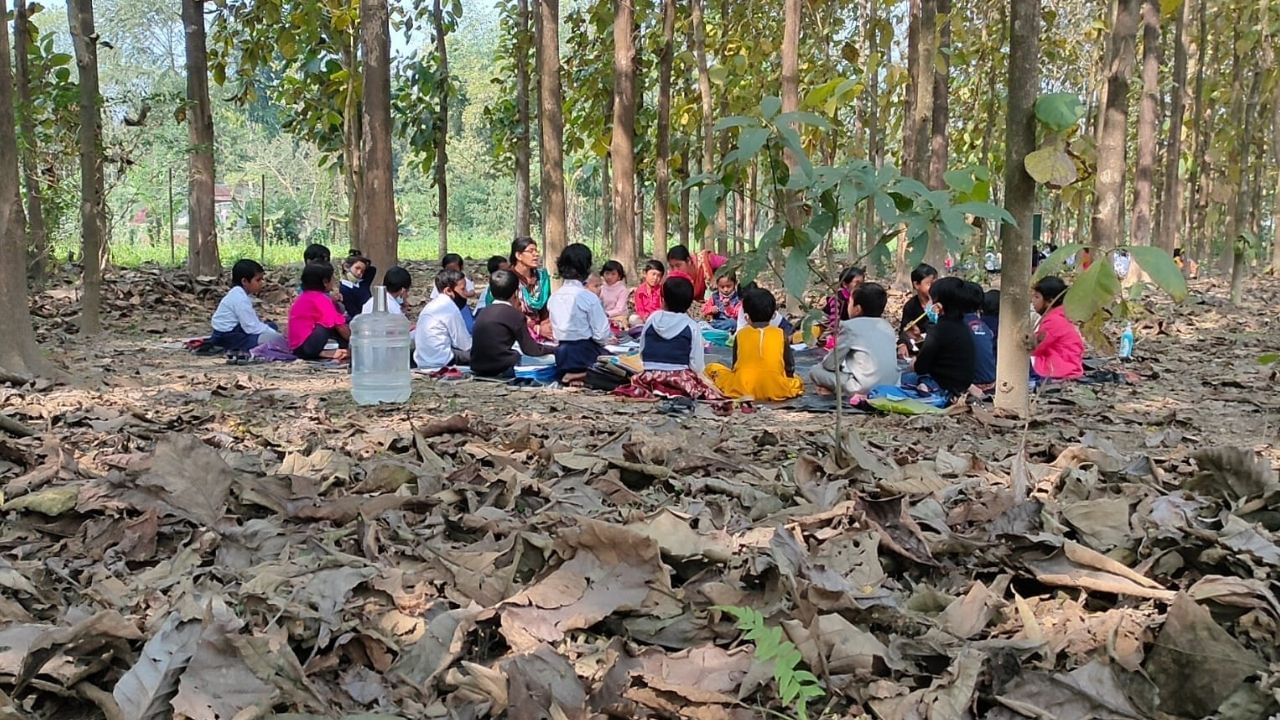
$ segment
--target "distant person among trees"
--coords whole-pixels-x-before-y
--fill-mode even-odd
[[[552,337],[551,325],[548,319],[547,303],[551,295],[551,281],[549,273],[542,266],[542,261],[537,242],[527,237],[517,237],[512,243],[509,260],[511,268],[521,282],[521,297],[525,313],[535,338],[548,339]]]
[[[1085,347],[1081,333],[1066,315],[1063,301],[1069,286],[1060,278],[1053,275],[1040,279],[1033,287],[1032,298],[1033,308],[1042,316],[1033,338],[1034,345],[1031,351],[1031,370],[1035,378],[1065,380],[1083,377],[1083,358]]]
[[[233,264],[231,282],[232,288],[221,300],[211,319],[212,332],[208,343],[226,350],[228,363],[241,364],[248,362],[250,349],[282,337],[275,325],[260,320],[254,307],[252,298],[261,292],[264,282],[264,268],[257,262],[250,259],[242,259]]]
[[[931,289],[938,276],[937,270],[931,265],[922,263],[912,270],[910,277],[915,293],[904,305],[899,326],[898,355],[902,360],[914,356],[920,351],[921,345],[936,321],[936,314],[932,312]]]
[[[996,361],[995,336],[981,315],[986,297],[981,286],[973,282],[965,282],[963,290],[964,298],[964,321],[968,326],[973,339],[975,358],[974,375],[971,383],[984,392],[992,392],[996,381]]]
[[[330,263],[315,262],[304,266],[301,277],[302,291],[291,306],[288,319],[287,338],[289,347],[298,358],[308,360],[329,359],[344,361],[349,357],[348,346],[350,331],[345,319],[332,300],[334,270]],[[327,347],[330,342],[335,342],[338,347],[335,351]]]

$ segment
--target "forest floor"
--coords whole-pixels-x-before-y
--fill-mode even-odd
[[[0,411],[35,432],[0,431],[0,718],[165,717],[229,720],[290,712],[327,718],[365,713],[407,718],[763,717],[762,708],[803,716],[778,696],[793,666],[810,668],[821,685],[806,716],[911,718],[1266,717],[1280,706],[1280,480],[1280,396],[1275,369],[1257,361],[1280,346],[1280,322],[1271,306],[1280,282],[1256,278],[1244,307],[1230,307],[1223,285],[1198,280],[1181,306],[1149,298],[1127,384],[1066,386],[1037,396],[1029,424],[979,405],[929,417],[846,415],[843,452],[833,442],[834,416],[761,408],[753,414],[665,416],[654,405],[574,390],[517,390],[482,382],[447,383],[415,376],[412,401],[394,409],[356,408],[344,373],[296,363],[235,367],[173,349],[177,339],[202,333],[223,288],[175,272],[119,271],[106,283],[107,335],[89,344],[75,335],[75,290],[66,284],[36,295],[38,337],[72,381],[0,388]],[[752,607],[783,632],[743,635],[721,606]],[[277,283],[265,294],[266,316],[282,319],[289,291]],[[799,661],[754,658],[777,653],[782,637],[795,644]]]

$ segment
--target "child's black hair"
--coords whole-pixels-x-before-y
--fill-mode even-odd
[[[1065,294],[1068,289],[1068,285],[1060,277],[1054,276],[1046,276],[1034,284],[1033,291],[1039,293],[1049,304],[1050,308],[1056,307],[1062,304],[1064,299]]]
[[[434,281],[436,289],[443,295],[447,289],[455,287],[459,282],[463,281],[465,277],[462,272],[455,270],[443,269],[437,273]]]
[[[394,266],[388,270],[384,276],[384,284],[388,293],[396,293],[411,287],[412,283],[412,279],[410,274],[406,269],[399,266]]]
[[[861,317],[881,318],[888,301],[887,292],[884,287],[877,283],[871,282],[862,284],[852,295],[853,303],[861,309]]]
[[[344,260],[343,265],[344,269],[348,269],[352,267],[357,263],[364,263],[367,269],[371,262],[368,258],[358,254],[359,251],[353,251],[355,254],[350,255]]]
[[[985,292],[982,310],[982,315],[990,317],[998,317],[1000,312],[1000,301],[1001,295],[999,289],[992,289]]]
[[[495,300],[508,301],[515,295],[519,287],[519,279],[513,271],[499,269],[490,274],[489,283],[489,291]]]
[[[930,277],[938,277],[937,269],[926,263],[921,263],[914,268],[911,273],[910,278],[913,285],[921,282]]]
[[[331,281],[334,274],[333,266],[328,262],[313,262],[307,264],[304,268],[301,275],[301,283],[303,290],[324,291],[326,282]]]
[[[591,272],[592,256],[591,249],[581,243],[571,243],[564,250],[557,259],[556,263],[558,273],[563,280],[572,280],[585,281]]]
[[[861,267],[848,267],[841,273],[840,280],[840,284],[842,287],[847,285],[859,277],[865,277],[865,269]]]
[[[232,267],[231,283],[233,287],[241,286],[245,281],[249,281],[260,275],[264,274],[264,269],[258,262],[251,259],[240,259]]]
[[[645,263],[644,270],[646,273],[650,270],[657,270],[660,274],[665,275],[666,269],[664,264],[662,261],[655,259],[650,259]]]
[[[331,254],[329,249],[324,245],[317,243],[312,243],[305,248],[304,253],[304,261],[306,264],[319,263],[329,263],[331,259]]]
[[[735,271],[728,269],[726,269],[719,273],[718,278],[725,278],[737,285],[738,283]]]
[[[758,288],[754,288],[742,294],[742,308],[751,322],[760,323],[766,323],[771,320],[777,309],[776,298],[768,291]]]
[[[692,283],[686,278],[677,276],[668,278],[664,281],[661,287],[661,293],[664,309],[670,312],[680,314],[687,313],[693,302],[694,290]]]
[[[460,270],[464,267],[464,262],[462,256],[456,253],[446,253],[441,259],[441,268],[448,268],[451,264],[456,264]]]
[[[962,319],[965,312],[966,302],[965,281],[957,277],[952,276],[939,279],[931,287],[930,296],[933,301],[942,305],[942,316],[951,319]]]
[[[620,280],[625,281],[627,276],[624,268],[622,264],[615,260],[609,260],[602,266],[601,275],[608,272],[614,272],[618,274]]]
[[[688,262],[692,259],[690,253],[687,247],[683,245],[677,244],[669,249],[667,253],[667,258],[668,262],[673,260],[685,262]]]
[[[505,263],[510,264],[508,258],[500,255],[494,255],[489,258],[487,262],[487,272],[491,275],[495,272],[501,269],[501,265]]]
[[[530,246],[536,246],[537,242],[531,238],[526,236],[516,237],[512,242],[510,255],[508,259],[510,264],[514,266],[518,255]]]
[[[984,300],[984,293],[981,286],[978,283],[970,281],[965,281],[963,286],[964,306],[964,313],[966,314],[979,312],[982,308]]]

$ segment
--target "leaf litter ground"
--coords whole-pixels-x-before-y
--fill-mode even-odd
[[[200,333],[222,287],[181,274],[145,270],[117,273],[106,285],[109,336],[90,347],[76,340],[71,286],[41,292],[34,304],[40,338],[76,380],[0,388],[0,409],[19,426],[0,434],[0,588],[0,718],[227,718],[266,717],[753,718],[782,711],[771,671],[717,606],[753,607],[794,646],[825,688],[810,717],[950,718],[1265,718],[1277,711],[1280,544],[1276,376],[1256,359],[1274,348],[1280,323],[1262,302],[1230,309],[1221,286],[1200,282],[1182,307],[1150,301],[1129,383],[1070,387],[1039,395],[1029,425],[980,407],[918,418],[852,416],[842,453],[832,443],[833,416],[764,408],[754,414],[665,416],[654,405],[565,390],[537,391],[416,379],[412,403],[396,409],[361,410],[351,404],[344,374],[301,365],[229,366],[166,348],[165,341]],[[276,284],[266,298],[282,308],[288,292]],[[1258,279],[1259,298],[1272,296],[1280,284]]]

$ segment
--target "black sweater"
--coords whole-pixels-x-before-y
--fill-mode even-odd
[[[507,303],[486,305],[477,315],[474,325],[470,367],[476,375],[484,377],[498,377],[512,369],[519,363],[522,354],[530,356],[541,356],[553,353],[553,348],[542,345],[533,340],[529,333],[525,315]],[[522,352],[516,352],[512,347],[518,343]]]
[[[943,388],[954,394],[964,394],[973,381],[976,360],[974,342],[968,326],[961,318],[943,317],[929,332],[915,361],[914,371],[920,375],[929,375]]]
[[[913,325],[923,334],[927,336],[934,325],[927,316],[921,317],[925,312],[918,295],[914,295],[904,304],[902,317],[899,327],[899,344],[906,345],[911,349],[912,346],[907,334],[907,327],[917,318],[921,319]]]

